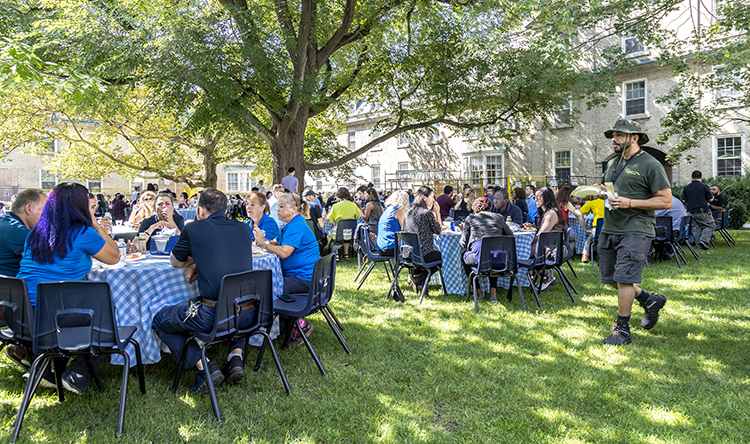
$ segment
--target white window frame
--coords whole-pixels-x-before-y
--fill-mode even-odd
[[[553,160],[553,166],[555,178],[559,181],[561,180],[558,175],[558,169],[562,170],[563,169],[568,168],[568,180],[573,176],[572,171],[572,153],[570,149],[564,150],[554,151]],[[563,166],[558,167],[558,156],[563,153],[567,153],[569,162],[567,167]]]
[[[442,138],[440,133],[440,129],[438,125],[434,125],[430,127],[428,135],[428,140],[427,140],[429,144],[438,144],[442,142]]]
[[[381,131],[378,129],[373,129],[371,135],[373,140],[377,139],[377,138],[381,137]],[[371,151],[381,151],[382,147],[380,143],[378,143],[372,147]]]
[[[47,151],[43,154],[54,154],[58,153],[59,145],[59,140],[57,139],[53,139],[52,142],[52,147],[51,151]],[[46,144],[49,150],[49,142],[46,143],[48,144]]]
[[[99,190],[98,192],[103,194],[103,178],[99,178],[98,180],[99,184]],[[90,193],[91,191],[92,193],[90,183],[92,182],[89,180],[87,180],[87,187],[89,190]]]
[[[501,184],[506,176],[505,172],[506,166],[506,158],[505,151],[492,151],[485,154],[467,155],[464,158],[464,171],[466,180],[473,183],[482,180],[486,182],[484,186]],[[488,170],[488,157],[500,157],[500,163],[499,168],[496,172],[496,176],[490,181]]]
[[[627,58],[644,56],[649,55],[649,51],[647,47],[641,42],[638,37],[632,36],[626,36],[622,38],[621,46],[623,53],[625,53]],[[636,39],[636,44],[640,44],[643,49],[639,51],[627,52],[627,42],[632,39]]]
[[[381,165],[377,164],[371,166],[371,180],[377,189],[379,189],[381,185],[381,180],[382,170]],[[377,168],[378,175],[377,176],[375,175],[376,169]]]
[[[573,107],[573,103],[570,98],[567,103],[568,104],[567,108],[559,108],[555,115],[555,128],[568,128],[573,127],[572,121]],[[567,122],[564,122],[562,116],[563,112],[567,110]]]
[[[40,189],[49,189],[54,188],[54,185],[57,185],[59,182],[59,177],[56,175],[54,175],[55,180],[53,187],[47,188],[43,187],[43,174],[45,170],[41,169],[39,171],[39,177]],[[51,174],[51,172],[47,171],[47,172]]]
[[[744,171],[746,151],[746,139],[744,134],[740,133],[736,133],[732,134],[726,134],[716,135],[712,137],[712,146],[713,168],[713,176],[718,177],[718,140],[739,137],[741,140],[741,150],[739,158],[740,160],[740,176],[744,175]]]
[[[351,151],[356,149],[356,131],[351,131],[349,132],[348,133],[348,147]]]
[[[622,101],[622,114],[623,118],[630,119],[637,119],[650,118],[651,116],[649,112],[648,104],[649,88],[648,83],[648,79],[644,78],[623,82],[622,85],[622,89],[621,93]],[[642,113],[627,115],[627,85],[635,84],[640,82],[644,82],[644,112]]]
[[[741,105],[742,91],[738,90],[730,90],[726,88],[724,89],[714,89],[713,94],[714,102],[717,107],[735,107]],[[724,70],[727,67],[724,65],[718,65],[713,67],[712,72],[717,80],[720,80],[718,73]],[[729,90],[729,94],[721,94],[725,92]],[[730,100],[722,100],[726,96]],[[737,76],[732,76],[736,78]]]
[[[409,138],[407,134],[406,133],[402,133],[397,136],[397,148],[405,148],[410,146]]]
[[[255,170],[244,169],[242,170],[238,169],[236,170],[229,170],[225,171],[226,189],[227,193],[232,193],[236,194],[249,193],[256,184],[255,175]],[[230,189],[230,183],[229,176],[232,175],[237,175],[237,189]]]

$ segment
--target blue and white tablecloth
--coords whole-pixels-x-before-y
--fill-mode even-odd
[[[182,210],[178,210],[181,216],[186,220],[194,220],[196,217],[196,210],[194,209],[180,209]]]
[[[443,272],[447,293],[465,295],[469,284],[468,278],[463,268],[462,255],[463,251],[459,243],[461,234],[453,233],[443,233],[436,239],[442,256],[443,264]],[[519,231],[515,233],[517,255],[518,259],[529,259],[531,246],[535,231]],[[525,269],[519,269],[519,279],[522,286],[528,288],[529,284]],[[500,277],[498,281],[498,287],[508,288],[510,283],[510,277]],[[480,284],[486,294],[489,290],[489,280],[481,277]],[[439,276],[435,275],[430,281],[430,285],[440,285]]]
[[[335,232],[336,223],[335,222],[331,222],[330,220],[326,218],[325,223],[323,228],[323,232],[327,234],[328,234],[332,232],[336,233]],[[364,223],[364,218],[360,217],[357,222],[358,224],[363,223]]]
[[[169,256],[147,256],[143,259],[135,261],[124,267],[112,269],[105,268],[93,269],[88,273],[88,280],[109,282],[116,311],[118,325],[138,327],[134,337],[140,344],[143,362],[147,364],[158,362],[161,358],[160,353],[161,342],[151,328],[154,316],[162,309],[192,298],[198,298],[199,294],[197,282],[189,284],[184,280],[183,269],[171,268]],[[283,292],[283,278],[279,258],[271,253],[261,257],[253,257],[253,269],[272,269],[273,291],[275,299]],[[130,356],[131,366],[136,364],[133,345],[128,345],[127,351]],[[250,339],[250,345],[261,346],[262,337],[258,335]],[[279,334],[278,322],[275,322],[270,335],[273,339]],[[118,355],[112,355],[112,363],[122,365],[124,360]]]
[[[569,215],[568,224],[572,231],[575,235],[576,251],[577,254],[583,254],[585,241],[587,234],[581,226],[576,216],[571,214]],[[593,229],[593,221],[594,217],[593,214],[590,214],[583,217],[585,221],[588,229]]]

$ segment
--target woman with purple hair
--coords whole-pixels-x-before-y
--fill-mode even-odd
[[[116,264],[120,257],[118,246],[89,211],[88,191],[83,185],[72,183],[60,183],[53,188],[44,206],[39,222],[29,233],[17,277],[26,280],[32,305],[36,306],[36,292],[38,283],[70,280],[83,280],[92,266],[91,256],[107,264]],[[74,360],[63,375],[63,384],[66,389],[75,393],[81,393],[91,387],[90,374],[83,358],[79,357]],[[42,385],[54,388],[54,379],[48,367],[48,373],[44,374]],[[92,357],[97,367],[104,361],[105,355]]]

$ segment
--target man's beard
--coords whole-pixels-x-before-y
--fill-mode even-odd
[[[631,142],[629,138],[628,140],[621,145],[618,144],[614,144],[614,149],[615,153],[620,154],[621,154],[631,146]]]

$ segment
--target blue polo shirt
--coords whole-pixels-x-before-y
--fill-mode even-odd
[[[501,214],[505,220],[510,215],[512,222],[513,222],[519,225],[523,224],[523,215],[522,211],[518,207],[514,205],[509,201],[508,202],[505,211],[500,211],[493,205],[491,212]]]
[[[280,234],[279,226],[273,218],[268,215],[264,213],[261,218],[258,224],[258,228],[264,232],[264,236],[268,241],[274,240],[278,238]],[[254,221],[252,219],[248,219],[246,223],[252,230]],[[254,242],[254,234],[252,234],[252,238]]]
[[[21,220],[18,216],[9,211],[0,221],[0,274],[11,277],[15,277],[18,273],[26,239],[30,231]]]
[[[306,281],[311,281],[315,262],[320,256],[318,245],[315,236],[304,218],[298,214],[291,219],[291,221],[284,226],[278,239],[278,244],[291,246],[295,248],[294,252],[286,258],[280,260],[282,269],[284,276],[294,276]]]
[[[228,219],[224,213],[217,211],[205,219],[199,220],[186,224],[171,254],[179,261],[183,262],[187,261],[188,257],[192,257],[196,265],[198,280],[199,292],[202,297],[216,301],[220,292],[221,282],[225,275],[239,273],[252,270],[252,240],[250,228],[244,223]]]
[[[69,234],[71,240],[68,246],[68,251],[65,257],[61,258],[56,252],[51,263],[40,264],[31,258],[31,249],[27,246],[24,251],[17,277],[26,280],[32,305],[36,304],[36,292],[38,283],[71,280],[83,280],[91,269],[92,263],[91,256],[99,253],[106,243],[104,239],[91,227],[86,227]]]

